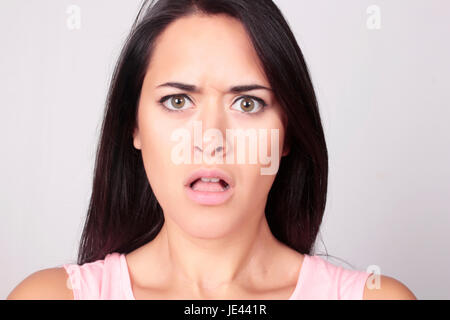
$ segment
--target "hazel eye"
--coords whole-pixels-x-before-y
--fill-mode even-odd
[[[267,106],[267,104],[262,99],[254,97],[248,96],[244,96],[239,98],[233,104],[233,106],[238,105],[237,107],[232,107],[232,109],[240,111],[244,113],[255,113],[260,112],[263,108]],[[240,103],[238,104],[236,103],[240,101]]]
[[[176,95],[171,95],[163,97],[160,101],[160,104],[166,108],[170,111],[181,111],[189,108],[189,103],[191,103],[190,99],[185,95],[183,94],[180,94]]]

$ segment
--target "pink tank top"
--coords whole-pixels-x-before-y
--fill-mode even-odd
[[[370,273],[356,270],[350,270],[333,264],[317,256],[304,254],[304,260],[299,275],[295,289],[288,300],[320,300],[332,299],[359,300],[363,298],[363,294],[366,281]],[[72,264],[64,264],[63,266],[67,272],[75,300],[87,299],[92,300],[135,300],[133,293],[126,259],[124,254],[114,253],[106,255],[105,259],[83,264],[84,265]]]

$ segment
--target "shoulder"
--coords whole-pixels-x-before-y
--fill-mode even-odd
[[[371,274],[367,279],[364,288],[363,299],[366,300],[418,300],[413,293],[408,287],[398,280],[391,277],[385,275],[381,275]]]
[[[59,267],[55,268],[50,268],[37,271],[31,274],[19,283],[8,296],[6,300],[73,300],[74,298],[73,293],[68,284],[68,275],[66,271],[63,267]]]

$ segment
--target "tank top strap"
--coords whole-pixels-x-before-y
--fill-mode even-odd
[[[325,260],[319,256],[311,255],[305,255],[305,259],[302,267],[300,280],[292,298],[298,300],[359,300],[363,299],[364,288],[367,279],[370,273],[358,270],[351,270],[333,264]]]
[[[365,283],[370,274],[363,271],[346,269],[331,263],[318,256],[306,255],[302,264],[297,285],[290,300],[334,300],[338,299],[353,300],[359,300],[363,298]],[[81,265],[75,264],[63,264],[68,276],[68,284],[73,289],[74,300],[134,300],[125,255],[114,252],[109,254],[103,259]]]
[[[121,254],[114,252],[109,254],[103,259],[81,265],[75,264],[65,264],[63,265],[68,275],[68,283],[72,289],[75,300],[120,300],[125,298],[123,284],[123,276],[121,260]]]

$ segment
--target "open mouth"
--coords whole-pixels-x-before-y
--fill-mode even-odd
[[[228,190],[230,187],[228,183],[222,179],[220,178],[216,178],[212,177],[212,178],[201,177],[193,181],[189,186],[192,190],[196,191],[209,192],[222,192]]]
[[[204,168],[202,168],[192,172],[190,175],[185,178],[183,182],[186,192],[188,198],[194,202],[201,205],[220,205],[224,204],[233,196],[236,184],[233,176],[222,170],[216,169],[209,170]]]

